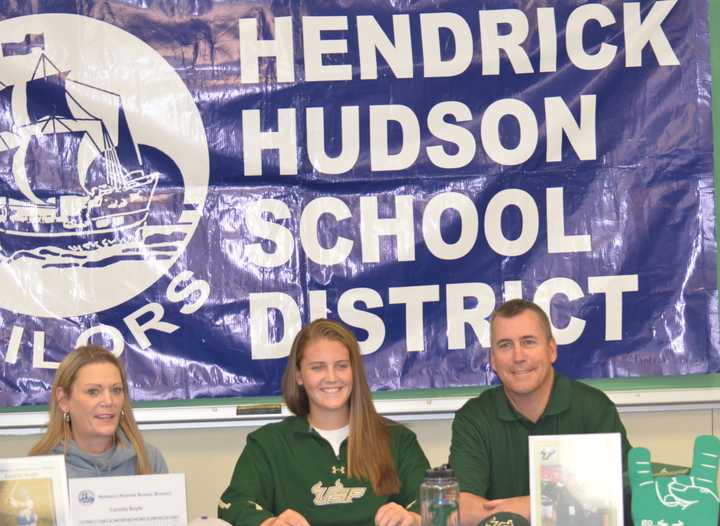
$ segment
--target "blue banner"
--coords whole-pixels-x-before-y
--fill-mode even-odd
[[[304,0],[300,1],[89,1],[0,3],[0,406],[46,403],[56,366],[73,347],[89,342],[108,346],[124,361],[136,401],[277,394],[291,340],[304,322],[322,316],[342,320],[356,331],[374,391],[485,385],[495,380],[488,364],[490,312],[506,298],[533,299],[550,313],[559,349],[557,369],[577,379],[700,374],[720,371],[708,20],[706,0],[554,2],[518,0],[409,2]]]

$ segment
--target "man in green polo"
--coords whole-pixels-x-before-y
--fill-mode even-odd
[[[490,363],[503,385],[485,391],[469,401],[457,412],[453,423],[450,462],[456,473],[460,487],[460,510],[462,526],[475,526],[483,519],[495,513],[510,512],[530,518],[528,438],[532,435],[546,435],[620,432],[622,439],[623,465],[630,447],[624,427],[613,404],[604,393],[585,384],[572,380],[554,371],[553,364],[557,357],[557,345],[552,335],[549,319],[542,309],[533,303],[523,300],[511,300],[499,307],[490,318],[491,342]]]

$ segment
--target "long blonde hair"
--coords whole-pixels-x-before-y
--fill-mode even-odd
[[[309,400],[305,389],[297,382],[304,351],[308,344],[319,339],[326,339],[339,342],[348,350],[352,372],[353,384],[349,403],[350,407],[348,449],[348,475],[363,480],[369,481],[376,495],[392,495],[400,492],[400,482],[391,453],[390,444],[389,423],[376,412],[367,382],[362,358],[357,340],[351,331],[338,322],[325,319],[318,319],[307,325],[298,333],[293,343],[283,378],[282,387],[283,396],[290,411],[299,416],[306,417],[310,412]]]
[[[54,378],[48,410],[49,418],[46,432],[30,451],[30,455],[40,455],[49,454],[58,444],[63,443],[66,455],[69,442],[72,437],[72,422],[66,419],[57,401],[58,394],[61,389],[67,396],[71,395],[73,385],[80,370],[87,365],[99,363],[109,363],[116,367],[122,380],[123,391],[125,395],[118,428],[123,431],[136,453],[137,459],[136,474],[151,474],[152,470],[141,434],[135,421],[130,403],[127,378],[120,362],[114,355],[102,347],[89,345],[77,348],[66,356],[60,364]],[[116,430],[114,439],[116,443],[120,443],[119,431]]]

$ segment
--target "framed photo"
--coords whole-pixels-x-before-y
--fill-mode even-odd
[[[534,526],[623,526],[623,506],[621,440],[619,433],[601,434],[534,436],[529,437],[531,521]]]
[[[0,526],[63,526],[69,523],[67,482],[64,457],[60,455],[42,456],[0,459]]]

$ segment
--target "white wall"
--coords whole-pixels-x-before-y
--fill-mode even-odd
[[[145,439],[162,450],[172,471],[184,472],[187,476],[189,518],[195,518],[203,515],[214,516],[218,497],[229,481],[235,461],[244,446],[247,434],[254,428],[232,428],[187,429],[171,430],[150,430],[144,432]],[[691,465],[694,436],[702,434],[720,434],[720,410],[621,413],[621,417],[627,428],[630,441],[635,446],[642,446],[650,449],[654,461],[684,465]],[[435,420],[414,421],[406,423],[417,435],[432,465],[438,465],[447,461],[451,420]],[[0,436],[0,457],[24,456],[39,435],[24,436]]]

